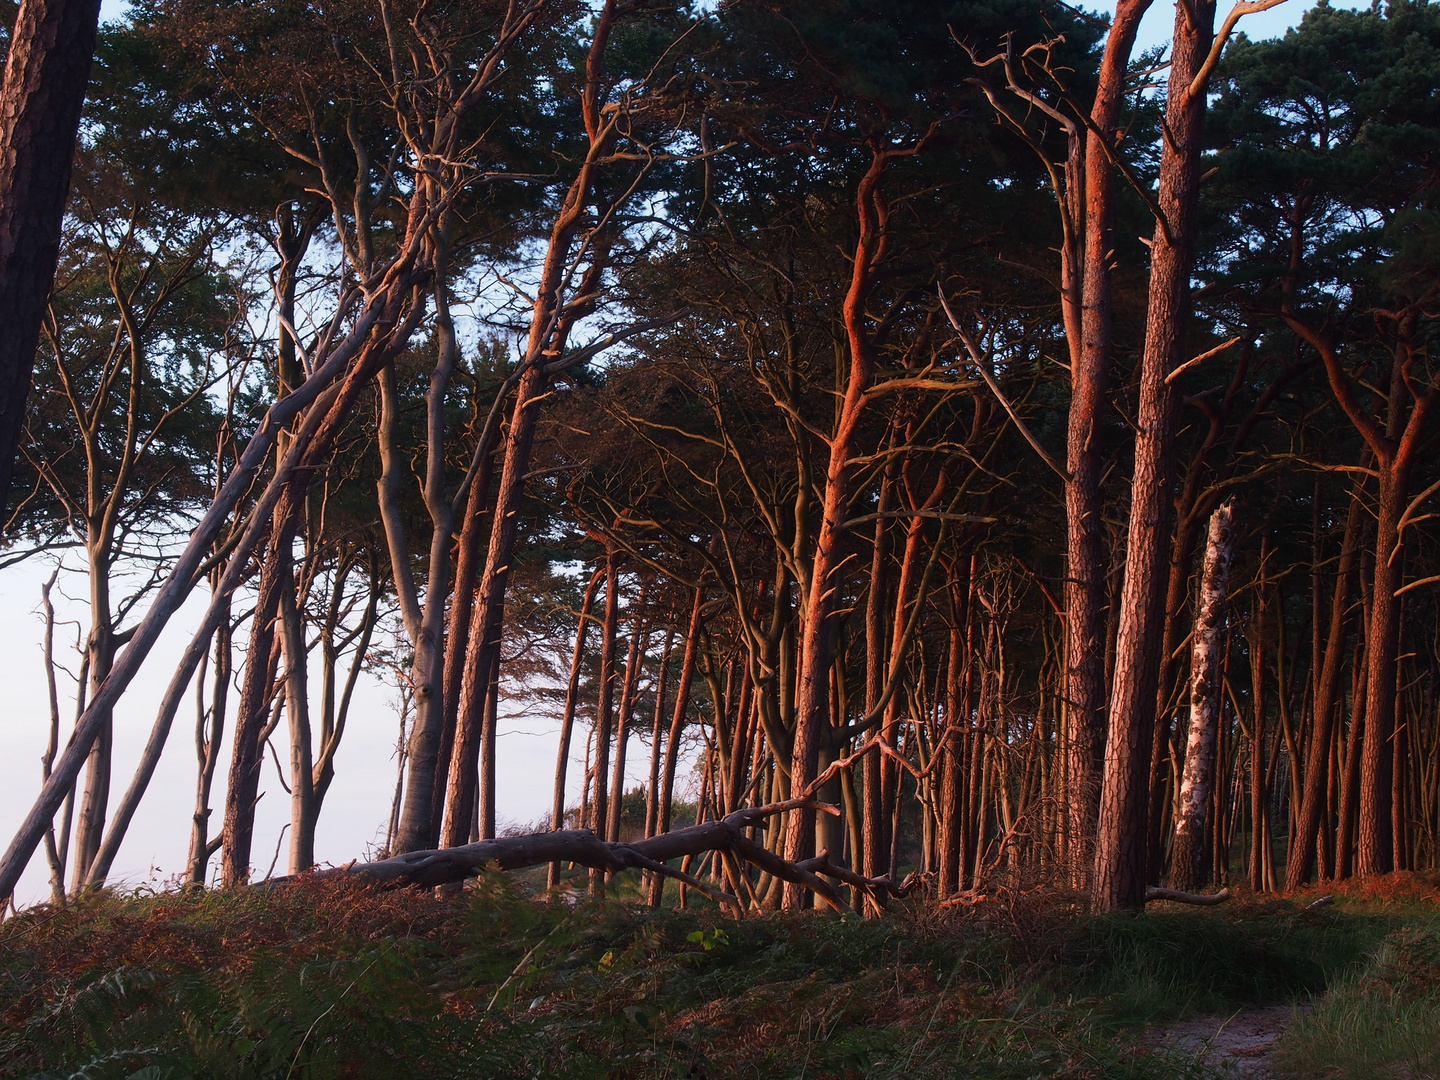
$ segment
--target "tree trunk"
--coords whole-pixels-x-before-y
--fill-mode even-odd
[[[898,455],[893,455],[882,476],[878,494],[866,611],[866,714],[871,714],[881,709],[886,672],[887,648],[885,615],[887,606],[891,523],[889,515],[893,507],[895,480],[899,465]],[[878,876],[886,844],[882,795],[882,755],[871,753],[863,761],[863,788],[862,845],[857,864],[867,876]]]
[[[538,416],[538,404],[548,383],[538,363],[528,370],[517,385],[493,516],[488,553],[475,602],[459,698],[459,709],[451,758],[443,846],[455,846],[466,841],[478,786],[493,792],[494,753],[482,754],[482,742],[486,741],[485,716],[492,683],[497,677],[506,590],[518,535],[518,514]],[[418,790],[413,812],[408,804],[402,819],[400,851],[418,850],[424,845],[418,828],[421,810]],[[493,806],[489,814],[482,808],[482,831],[493,826]],[[489,783],[483,786],[479,775],[482,756]],[[425,792],[424,820],[428,822],[430,809],[429,792]]]
[[[213,850],[208,834],[208,824],[211,811],[210,802],[214,776],[218,764],[228,701],[228,694],[233,662],[230,633],[229,606],[228,601],[215,633],[215,655],[212,698],[208,716],[203,707],[203,681],[197,684],[197,711],[195,741],[197,761],[196,801],[192,821],[191,839],[187,856],[188,879],[192,884],[206,884],[208,862]]]
[[[1257,893],[1265,891],[1267,887],[1265,868],[1269,860],[1268,819],[1269,790],[1268,786],[1266,738],[1267,712],[1267,683],[1266,666],[1269,589],[1266,572],[1268,559],[1268,535],[1261,542],[1259,575],[1255,585],[1254,637],[1250,643],[1252,722],[1250,737],[1250,796],[1251,800],[1250,879],[1251,889]]]
[[[1084,169],[1074,169],[1073,209],[1083,212],[1083,228],[1073,242],[1062,249],[1063,297],[1071,361],[1071,399],[1067,421],[1067,482],[1065,487],[1067,531],[1066,620],[1066,744],[1068,815],[1067,851],[1073,885],[1082,888],[1088,884],[1099,805],[1106,732],[1104,659],[1106,588],[1103,543],[1103,506],[1100,489],[1102,454],[1098,441],[1113,340],[1112,263],[1115,244],[1115,174],[1110,158],[1125,105],[1129,61],[1139,24],[1152,0],[1120,0],[1105,44],[1091,120],[1084,135]]]
[[[1170,134],[1162,150],[1158,201],[1161,215],[1151,242],[1152,263],[1125,565],[1097,842],[1094,899],[1099,910],[1140,909],[1144,904],[1148,770],[1163,629],[1164,590],[1173,512],[1172,486],[1176,392],[1166,378],[1182,361],[1189,306],[1189,283],[1206,100],[1204,88],[1189,92],[1213,42],[1214,3],[1177,4],[1166,118]]]
[[[939,811],[939,872],[938,895],[942,899],[961,888],[965,875],[963,871],[966,827],[966,788],[968,732],[971,725],[969,695],[969,676],[972,660],[969,650],[969,603],[976,556],[961,554],[955,565],[963,568],[951,581],[951,623],[946,678],[944,748],[946,756],[941,765],[943,771]]]
[[[539,410],[554,373],[549,365],[561,353],[573,324],[587,312],[603,282],[607,245],[598,239],[589,246],[590,265],[578,283],[577,296],[590,298],[566,305],[565,292],[572,267],[572,246],[586,214],[601,161],[616,136],[617,113],[603,116],[599,97],[604,56],[616,17],[615,2],[607,0],[594,23],[586,64],[587,77],[580,100],[588,144],[587,152],[565,195],[552,227],[531,313],[523,372],[517,387],[506,440],[484,571],[480,576],[470,637],[467,643],[448,785],[443,844],[451,847],[467,834],[476,786],[491,797],[488,811],[482,811],[481,831],[494,833],[494,732],[485,733],[485,712],[498,678],[505,598],[518,535],[518,518]],[[408,794],[402,826],[402,850],[414,850],[424,831],[421,814],[430,815],[433,790]],[[489,743],[489,753],[481,754],[481,741]],[[485,783],[476,782],[483,763]]]
[[[1171,884],[1176,889],[1194,891],[1203,887],[1209,876],[1206,856],[1207,812],[1212,800],[1221,699],[1221,651],[1228,580],[1235,543],[1231,503],[1225,503],[1211,516],[1195,622],[1192,635],[1190,722],[1171,864]]]
[[[794,735],[789,777],[792,791],[805,791],[817,773],[821,743],[829,726],[828,687],[832,657],[835,575],[844,558],[845,520],[849,510],[858,429],[876,362],[866,323],[866,306],[886,254],[887,207],[880,186],[890,162],[903,153],[876,148],[856,193],[859,236],[853,258],[852,278],[842,307],[851,363],[830,441],[830,454],[823,488],[822,515],[805,593],[796,682]],[[814,810],[802,805],[792,812],[787,828],[785,859],[799,863],[813,855]],[[799,910],[809,893],[790,881],[784,889],[783,903],[787,910]]]
[[[615,730],[615,746],[612,777],[610,787],[612,797],[605,825],[604,839],[617,841],[621,839],[624,786],[630,725],[640,670],[648,645],[649,630],[646,624],[646,586],[642,585],[639,596],[631,613],[631,636]]]
[[[290,763],[291,815],[289,873],[296,874],[314,867],[314,834],[319,811],[314,788],[314,761],[308,691],[308,655],[303,617],[297,603],[293,571],[281,588],[279,624],[285,673],[286,712],[290,730]]]
[[[68,197],[74,148],[87,88],[98,23],[100,0],[24,0],[15,18],[0,96],[0,325],[5,328],[0,337],[0,514],[6,509],[40,329],[56,268],[64,209]]]
[[[1290,312],[1285,315],[1290,328],[1321,355],[1333,395],[1374,456],[1379,482],[1373,575],[1366,632],[1365,721],[1359,780],[1359,817],[1354,869],[1362,877],[1393,870],[1394,844],[1392,816],[1394,733],[1400,604],[1396,595],[1403,577],[1403,537],[1398,530],[1406,508],[1409,477],[1429,415],[1440,398],[1440,387],[1430,384],[1422,391],[1412,382],[1411,369],[1417,355],[1413,342],[1420,311],[1415,307],[1387,315],[1395,322],[1396,340],[1392,353],[1384,426],[1361,406],[1334,342]]]
[[[291,505],[288,499],[276,512],[273,535],[262,566],[247,651],[245,670],[234,731],[232,757],[225,800],[221,879],[223,887],[232,888],[245,884],[249,880],[255,804],[263,755],[260,737],[265,724],[276,662],[272,649],[276,619],[280,605],[280,591],[285,587],[291,556]]]
[[[910,510],[920,512],[910,518],[894,596],[889,658],[886,667],[887,679],[895,679],[903,668],[913,633],[909,633],[912,616],[918,619],[920,607],[925,603],[928,563],[922,557],[928,544],[926,535],[929,519],[921,514],[937,513],[949,488],[957,458],[951,458],[942,465],[929,495],[918,508],[911,503]],[[898,827],[903,786],[899,763],[886,756],[882,761],[880,793],[886,816],[893,816],[894,825],[885,831],[887,861],[891,874],[895,872],[899,840]],[[902,699],[901,693],[893,692],[884,707],[881,736],[887,746],[894,748],[898,745]],[[903,487],[909,490],[908,476]]]
[[[431,527],[424,600],[420,596],[410,564],[410,548],[399,503],[402,472],[409,472],[396,445],[400,404],[393,365],[382,372],[379,380],[381,411],[378,438],[383,473],[377,483],[380,512],[391,560],[393,581],[406,633],[413,647],[410,680],[413,696],[414,720],[408,754],[412,782],[406,787],[397,844],[404,850],[432,843],[437,763],[446,726],[445,651],[446,600],[449,594],[454,511],[446,494],[446,398],[460,355],[448,301],[449,222],[437,228],[435,301],[436,360],[425,399],[426,407],[425,474],[420,486]]]
[[[646,839],[656,834],[659,811],[659,787],[661,771],[666,699],[670,660],[674,641],[674,628],[667,630],[658,673],[655,695],[649,775],[646,790],[646,812],[643,835]],[[648,897],[653,881],[653,875],[647,875],[642,892]],[[552,863],[552,871],[559,868]]]
[[[1333,592],[1323,657],[1317,670],[1313,706],[1314,723],[1307,752],[1304,776],[1304,792],[1294,839],[1288,855],[1285,888],[1293,893],[1309,880],[1317,852],[1317,841],[1330,783],[1330,763],[1349,618],[1349,610],[1358,560],[1361,507],[1357,490],[1351,498]],[[1314,615],[1317,635],[1319,631],[1319,609]]]
[[[1365,628],[1365,637],[1358,641],[1353,656],[1350,701],[1351,722],[1346,736],[1334,861],[1336,881],[1349,878],[1354,873],[1354,852],[1355,828],[1359,798],[1361,748],[1365,724],[1365,663],[1369,622],[1369,588],[1366,582],[1364,610],[1360,625]]]
[[[431,817],[429,833],[432,842],[440,842],[461,698],[461,691],[476,607],[476,584],[480,571],[480,546],[484,533],[485,511],[494,474],[494,451],[499,441],[500,427],[498,423],[486,425],[476,452],[477,469],[468,492],[456,557],[454,590],[445,641],[445,656],[443,673],[444,713],[436,744],[434,766],[420,769],[415,782],[431,791]]]
[[[619,606],[618,553],[612,545],[606,555],[606,605],[602,630],[600,670],[594,736],[593,793],[588,827],[602,837],[609,818],[608,772],[610,761],[610,744],[613,733],[614,709],[614,683],[616,675],[616,653]],[[592,892],[598,892],[603,881],[592,869],[591,884]]]
[[[667,735],[664,764],[657,812],[656,835],[669,832],[678,751],[684,728],[698,655],[703,624],[703,588],[696,588],[685,640],[685,646],[669,730]],[[650,907],[660,907],[663,898],[664,878],[657,875],[652,877],[649,901]]]
[[[603,569],[593,573],[585,590],[578,622],[557,751],[552,804],[551,829],[556,830],[564,829],[565,793],[575,714],[578,705],[579,685],[585,644],[594,600],[604,573]],[[555,888],[559,883],[560,863],[551,863],[547,881],[548,888]]]
[[[1400,600],[1394,595],[1403,578],[1398,526],[1405,502],[1408,470],[1383,462],[1380,473],[1374,576],[1366,654],[1366,718],[1360,768],[1360,792],[1355,871],[1361,878],[1386,873],[1394,869],[1391,813],[1393,794],[1396,671],[1400,622]]]

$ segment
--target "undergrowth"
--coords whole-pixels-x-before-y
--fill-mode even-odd
[[[1334,1080],[1440,1080],[1440,917],[1432,912],[1388,935],[1363,966],[1341,978],[1308,1015],[1301,1016],[1282,1041],[1277,1054],[1277,1069],[1285,1076]]]
[[[814,915],[730,921],[713,909],[652,911],[617,902],[537,902],[519,877],[489,875],[457,898],[368,890],[353,884],[311,883],[274,890],[91,896],[61,909],[35,908],[0,927],[0,1077],[142,1080],[382,1077],[705,1078],[1202,1078],[1205,1071],[1144,1037],[1145,1022],[1319,995],[1335,980],[1355,1000],[1374,998],[1377,985],[1435,1030],[1440,937],[1401,930],[1395,914],[1277,902],[1216,911],[1153,911],[1142,917],[1090,918],[1023,905],[953,914],[918,909],[877,921]],[[1370,967],[1346,974],[1384,939]],[[1328,1015],[1324,1004],[1306,1024],[1320,1025]]]

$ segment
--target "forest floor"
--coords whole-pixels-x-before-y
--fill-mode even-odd
[[[1318,892],[1286,900],[1242,895],[1220,908],[1197,910],[1156,903],[1141,917],[1089,917],[1042,891],[1008,894],[963,910],[938,911],[920,901],[877,921],[817,914],[731,920],[707,905],[651,911],[633,904],[633,882],[608,902],[539,903],[526,876],[496,874],[453,898],[318,883],[236,892],[105,893],[59,908],[35,907],[0,925],[0,1077],[172,1080],[191,1078],[489,1077],[846,1080],[857,1077],[1210,1079],[1224,1076],[1418,1080],[1440,1076],[1440,880],[1397,874],[1374,887],[1337,889],[1334,901],[1314,908]]]
[[[1267,1080],[1275,1074],[1273,1059],[1283,1037],[1288,1031],[1297,1015],[1310,1011],[1306,1004],[1281,1004],[1244,1007],[1227,1016],[1203,1016],[1154,1027],[1150,1033],[1152,1044],[1198,1065],[1245,1080]]]

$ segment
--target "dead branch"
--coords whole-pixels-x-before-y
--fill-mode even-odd
[[[512,871],[564,861],[611,873],[629,869],[648,870],[674,878],[738,912],[743,906],[738,899],[665,864],[672,860],[713,851],[729,853],[769,874],[809,889],[832,908],[843,913],[853,911],[827,877],[854,886],[880,901],[887,895],[904,896],[906,891],[886,877],[871,879],[834,864],[824,855],[793,864],[745,836],[746,829],[771,816],[801,807],[838,815],[839,807],[807,798],[796,798],[759,807],[745,808],[719,819],[631,843],[602,841],[590,830],[564,830],[487,840],[451,848],[418,851],[368,863],[354,863],[304,874],[267,879],[259,884],[268,887],[299,880],[326,880],[359,876],[383,888],[438,886],[452,884],[480,874],[488,866]]]
[[[1202,894],[1157,887],[1147,887],[1145,897],[1146,902],[1161,900],[1201,906],[1213,906],[1224,902],[1231,897],[1230,889],[1225,888],[1214,894]]]

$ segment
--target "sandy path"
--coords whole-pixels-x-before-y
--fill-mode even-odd
[[[1171,1049],[1231,1076],[1248,1080],[1266,1080],[1271,1076],[1269,1061],[1279,1039],[1294,1019],[1296,1008],[1290,1004],[1241,1010],[1231,1016],[1197,1018],[1158,1028],[1151,1034],[1155,1044]]]

